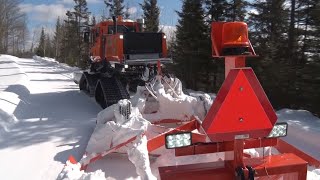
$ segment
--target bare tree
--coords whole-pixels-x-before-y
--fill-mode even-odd
[[[24,51],[27,34],[26,17],[25,13],[23,13],[19,7],[20,0],[0,0],[0,53],[9,53],[16,54],[21,52]]]

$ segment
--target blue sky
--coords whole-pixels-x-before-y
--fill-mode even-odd
[[[41,27],[45,27],[49,33],[53,33],[56,20],[58,16],[63,17],[66,11],[74,7],[73,0],[24,0],[20,6],[23,11],[27,13],[29,30],[31,33],[37,29],[41,29]],[[165,25],[171,26],[175,26],[177,22],[178,17],[175,12],[176,10],[180,11],[182,4],[181,0],[158,0],[158,4],[160,8],[161,12],[160,17],[160,24]],[[89,11],[98,18],[101,17],[102,13],[107,11],[104,4],[103,0],[87,0]],[[135,19],[140,17],[142,13],[139,3],[143,2],[143,0],[125,0],[125,5],[129,5],[132,19]]]

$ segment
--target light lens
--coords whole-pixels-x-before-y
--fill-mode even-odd
[[[172,134],[167,134],[165,139],[166,141],[166,147],[167,149],[171,149],[181,147],[190,146],[192,143],[192,139],[191,132],[182,132],[184,133]]]
[[[247,24],[246,24],[242,22],[228,22],[223,25],[223,34],[222,41],[224,45],[247,45],[248,43],[248,33]]]
[[[123,35],[120,35],[119,38],[122,39],[123,39]]]
[[[275,124],[272,130],[268,136],[267,136],[268,138],[283,137],[287,136],[287,134],[288,124],[286,123],[278,123],[276,124]]]
[[[164,35],[163,38],[166,39],[167,37],[168,36]]]

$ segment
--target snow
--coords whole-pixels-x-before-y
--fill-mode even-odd
[[[95,102],[84,94],[78,91],[77,85],[73,82],[71,70],[65,69],[57,63],[39,60],[27,59],[22,59],[6,55],[0,55],[0,107],[1,111],[0,116],[0,175],[1,179],[55,179],[62,170],[69,155],[73,154],[76,158],[80,158],[84,152],[89,136],[93,130],[97,114],[101,109]]]
[[[98,170],[94,172],[85,173],[83,170],[80,170],[81,165],[79,163],[75,164],[73,164],[69,161],[67,161],[66,164],[66,166],[60,174],[58,178],[58,179],[75,180],[105,180],[105,173],[100,170]]]
[[[73,82],[76,78],[74,74],[79,74],[80,70],[57,62],[53,59],[36,57],[32,59],[22,59],[7,55],[0,55],[0,179],[7,179],[99,179],[150,179],[159,178],[158,167],[163,166],[185,164],[197,162],[206,162],[214,160],[223,160],[224,157],[222,153],[207,154],[187,157],[174,157],[174,150],[169,150],[162,148],[156,152],[162,156],[148,155],[146,147],[147,139],[159,133],[157,128],[145,120],[152,116],[155,121],[164,118],[164,112],[169,112],[166,118],[178,117],[182,120],[186,120],[195,114],[201,120],[215,98],[215,94],[208,94],[189,90],[190,96],[183,94],[181,84],[175,79],[158,80],[151,83],[147,88],[139,86],[138,93],[131,98],[132,108],[130,117],[126,118],[118,113],[119,105],[114,105],[102,111],[94,100],[78,90],[78,86]],[[304,110],[283,109],[277,112],[278,122],[288,122],[289,126],[288,136],[283,139],[320,160],[319,150],[320,120],[309,112]],[[78,161],[85,152],[94,154],[104,150],[108,147],[118,144],[135,136],[139,137],[134,141],[115,153],[108,155],[102,159],[90,164],[86,172],[80,170],[80,164],[66,163],[69,155],[73,155]],[[261,154],[274,154],[278,153],[272,148],[263,149],[250,149],[245,152],[253,156],[261,156]],[[320,169],[308,166],[308,179],[315,180],[320,179]],[[143,135],[147,129],[155,134]],[[177,115],[175,107],[179,107],[181,116]],[[151,92],[155,97],[147,96]],[[125,106],[127,102],[123,102],[121,106]],[[111,133],[117,131],[116,135]]]
[[[282,110],[277,111],[278,122],[287,122],[289,125],[288,136],[283,139],[287,142],[294,145],[300,149],[308,152],[308,154],[316,158],[316,159],[320,159],[320,145],[319,141],[320,133],[320,119],[312,115],[309,111],[303,110],[280,109]]]

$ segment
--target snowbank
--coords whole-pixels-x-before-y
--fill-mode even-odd
[[[50,64],[50,63],[52,64],[56,64],[60,67],[67,70],[73,71],[77,71],[81,70],[77,67],[71,67],[68,65],[64,63],[61,63],[57,61],[53,58],[43,57],[37,56],[33,56],[33,59],[38,61],[42,61],[47,63]]]
[[[13,113],[20,102],[20,100],[17,94],[9,92],[0,92],[0,135],[5,132],[10,132],[10,128],[19,121],[16,118]]]
[[[64,166],[66,160],[70,154],[80,157],[84,153],[87,142],[93,130],[97,112],[101,109],[95,102],[82,93],[79,93],[78,89],[69,76],[72,72],[57,65],[58,64],[39,60],[20,58],[1,54],[0,59],[0,160],[0,179],[55,179]]]
[[[11,87],[18,86],[26,86],[28,82],[28,78],[26,74],[20,69],[16,62],[18,58],[13,56],[7,55],[0,55],[0,68],[5,70],[0,72],[0,89],[4,91],[0,91],[0,138],[3,133],[10,132],[11,127],[18,122],[17,118],[13,114],[17,106],[21,101],[19,97],[16,93],[21,93],[16,89]]]
[[[317,159],[320,159],[320,145],[319,141],[320,133],[320,119],[312,115],[309,111],[303,110],[280,109],[282,110],[277,111],[278,121],[281,122],[287,122],[289,125],[288,136],[283,139],[287,142],[306,152]]]
[[[79,83],[81,77],[82,71],[80,68],[76,67],[71,67],[68,65],[64,63],[61,63],[52,58],[45,57],[33,56],[33,59],[37,61],[39,61],[43,63],[46,63],[47,65],[56,67],[57,70],[66,69],[64,70],[70,71],[69,76],[68,74],[69,78],[70,78],[74,80],[74,82],[78,84],[78,81]]]

